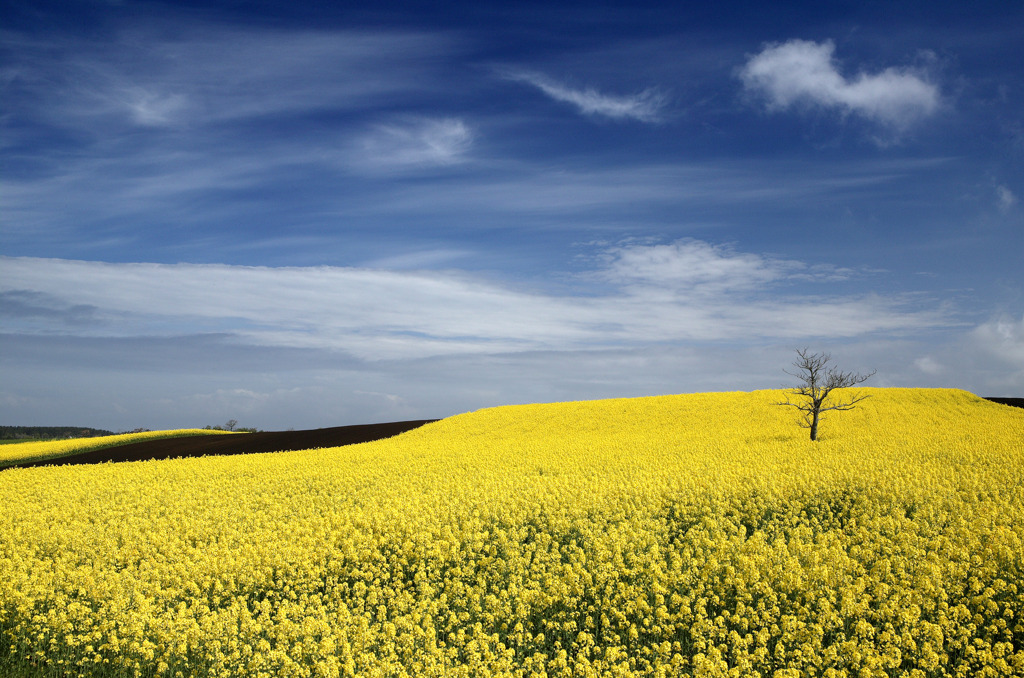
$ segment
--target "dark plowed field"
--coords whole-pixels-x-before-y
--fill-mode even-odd
[[[388,438],[437,420],[416,420],[411,421],[349,426],[297,431],[246,433],[232,435],[216,434],[153,440],[96,450],[58,458],[14,465],[25,467],[149,460],[214,455],[226,455],[301,450],[348,445]]]
[[[1021,408],[1024,408],[1024,398],[1010,397],[987,397],[984,399],[998,403]]]

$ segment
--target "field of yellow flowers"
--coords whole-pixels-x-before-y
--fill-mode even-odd
[[[782,392],[722,393],[501,407],[451,417],[384,441],[331,450],[0,471],[0,672],[28,676],[780,676],[1023,676],[1024,664],[1024,412],[955,390],[862,389],[873,395],[854,410],[826,418],[816,444],[781,406]]]
[[[170,431],[151,431],[85,438],[17,443],[0,446],[0,468],[13,463],[32,461],[62,457],[82,452],[161,438],[228,433],[224,431],[201,429],[181,429]]]

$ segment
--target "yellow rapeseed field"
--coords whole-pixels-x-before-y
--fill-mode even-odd
[[[230,432],[205,429],[181,429],[170,431],[151,431],[85,438],[20,443],[0,446],[0,467],[13,463],[62,457],[90,450],[99,449],[154,439],[223,433]]]
[[[702,394],[492,408],[446,419],[385,441],[310,452],[0,471],[0,632],[7,670],[25,675],[112,676],[777,676],[1024,676],[1024,412],[956,390],[862,389],[873,395],[854,410],[825,418],[818,443],[810,442],[776,392]]]

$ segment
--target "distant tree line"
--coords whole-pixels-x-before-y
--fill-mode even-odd
[[[0,426],[0,440],[48,440],[108,436],[123,432],[114,432],[107,430],[86,427],[20,426]],[[255,428],[237,427],[237,420],[231,419],[225,425],[213,426],[208,425],[203,428],[210,430],[225,430],[239,432],[260,432]],[[137,433],[151,431],[147,428],[137,428],[126,432],[131,433]]]
[[[218,425],[211,426],[207,424],[204,428],[207,430],[217,430],[224,431],[222,430],[237,432],[247,432],[252,433],[261,432],[255,428],[237,427],[238,421],[234,419],[231,419],[222,426]]]
[[[7,426],[0,426],[0,440],[39,439],[58,439],[95,437],[113,435],[111,431],[99,429],[81,427]]]

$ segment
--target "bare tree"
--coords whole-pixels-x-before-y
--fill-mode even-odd
[[[238,421],[234,419],[230,419],[225,425],[226,430],[230,431],[234,431],[235,426],[238,424]]]
[[[796,372],[783,371],[800,380],[800,384],[789,391],[786,401],[776,404],[795,408],[803,413],[802,427],[810,429],[810,439],[814,442],[817,438],[819,421],[823,412],[830,411],[844,411],[853,409],[854,405],[869,397],[865,394],[853,395],[828,403],[827,400],[833,391],[854,386],[865,381],[875,374],[875,370],[865,375],[842,371],[833,366],[827,366],[832,357],[826,353],[810,353],[807,347],[796,351],[799,357],[793,364]],[[799,398],[797,402],[791,401],[791,395]]]

